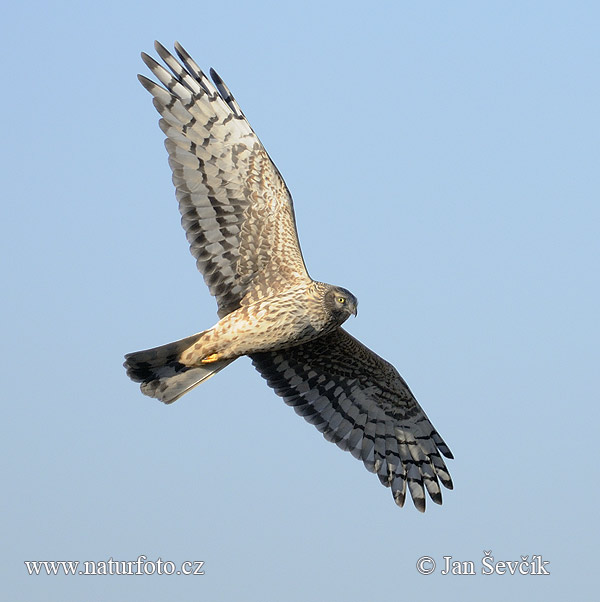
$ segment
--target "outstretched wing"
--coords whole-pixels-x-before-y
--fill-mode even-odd
[[[449,458],[453,457],[449,449],[436,431],[404,381],[393,366],[378,356],[341,328],[330,334],[303,345],[278,351],[251,355],[253,364],[279,396],[322,433],[324,437],[363,461],[369,471],[377,473],[382,484],[391,488],[396,503],[400,506],[404,504],[407,484],[416,508],[425,511],[425,488],[434,502],[441,504],[442,499],[439,482],[450,489],[454,486],[440,453]]]
[[[185,50],[176,42],[175,47],[180,60],[173,57],[163,46],[155,42],[156,51],[170,70],[165,69],[144,52],[141,57],[163,87],[140,75],[140,82],[154,96],[154,105],[162,117],[159,124],[167,138],[165,144],[167,148],[182,219],[192,253],[211,293],[216,297],[220,317],[240,307],[284,289],[292,283],[309,278],[299,247],[291,196],[280,174],[247,121],[229,90],[215,72],[210,70],[216,87],[204,74]]]

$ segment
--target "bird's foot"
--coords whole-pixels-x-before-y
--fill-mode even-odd
[[[214,353],[207,356],[201,360],[202,365],[203,364],[212,363],[218,361],[221,357],[222,356],[218,353]]]

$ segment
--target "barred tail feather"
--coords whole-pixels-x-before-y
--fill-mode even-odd
[[[172,403],[196,386],[209,378],[230,364],[236,358],[223,360],[200,366],[189,367],[179,361],[182,352],[186,350],[201,338],[204,331],[186,338],[164,345],[150,349],[131,353],[126,355],[124,364],[128,375],[133,381],[141,383],[140,387],[143,394],[159,399],[166,404]]]

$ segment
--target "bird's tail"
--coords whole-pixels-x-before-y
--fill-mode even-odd
[[[205,365],[189,367],[179,361],[182,353],[200,339],[205,332],[201,332],[181,340],[150,349],[127,354],[124,363],[128,375],[133,381],[141,383],[140,388],[144,394],[158,399],[166,404],[171,404],[194,387],[203,382],[230,364],[235,358],[211,362]]]

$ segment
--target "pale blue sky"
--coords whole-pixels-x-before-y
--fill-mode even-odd
[[[2,206],[4,415],[2,433],[3,495],[0,579],[7,601],[145,600],[358,601],[381,599],[507,600],[591,600],[596,566],[598,478],[599,202],[598,198],[600,6],[595,2],[311,2],[291,6],[272,2],[25,2],[6,6],[1,26],[4,199]],[[410,505],[398,510],[389,492],[358,462],[329,443],[273,394],[245,358],[168,408],[143,396],[122,369],[122,354],[192,334],[215,322],[215,307],[186,247],[155,110],[135,76],[145,70],[138,53],[151,51],[155,37],[169,47],[177,38],[204,68],[215,66],[234,94],[284,176],[294,196],[303,252],[313,277],[346,286],[360,298],[360,313],[348,330],[398,367],[457,458],[449,463],[456,489],[422,515]],[[140,554],[169,561],[204,560],[204,577],[29,577],[23,560],[135,560]],[[480,561],[486,549],[499,561],[540,554],[549,562],[550,576],[422,576],[414,567],[420,556]]]

